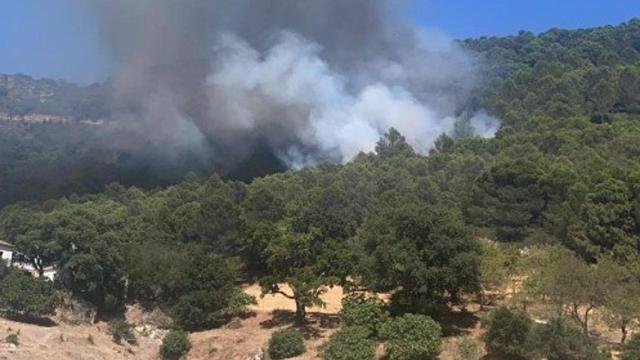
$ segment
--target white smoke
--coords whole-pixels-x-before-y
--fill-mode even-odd
[[[474,135],[485,138],[493,137],[497,131],[499,127],[500,123],[496,118],[489,115],[483,109],[472,116],[469,123]]]
[[[311,160],[297,147],[318,149],[324,155],[343,162],[351,159],[359,153],[373,151],[377,141],[391,126],[400,131],[417,152],[426,153],[431,149],[437,137],[443,133],[453,133],[455,118],[449,115],[441,115],[430,105],[417,99],[407,88],[385,82],[384,77],[397,79],[407,77],[404,67],[396,63],[378,69],[383,76],[376,77],[369,74],[363,83],[363,76],[358,80],[363,87],[353,89],[350,78],[333,70],[321,57],[322,47],[292,32],[282,32],[274,45],[262,53],[235,35],[225,34],[220,37],[216,50],[217,56],[207,81],[216,114],[224,113],[227,120],[222,123],[234,130],[247,130],[267,126],[270,121],[279,122],[292,115],[282,113],[282,109],[293,111],[296,118],[287,122],[292,124],[299,144],[285,150],[282,154],[291,165],[298,166]],[[482,112],[473,117],[471,123],[477,135],[485,137],[493,136],[498,126],[497,120]],[[436,74],[438,70],[432,69],[429,73]]]

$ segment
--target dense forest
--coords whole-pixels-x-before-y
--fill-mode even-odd
[[[369,339],[388,339],[393,359],[411,358],[392,337],[406,327],[424,326],[427,334],[438,332],[417,313],[437,318],[441,308],[460,303],[515,274],[531,274],[520,299],[523,305],[540,298],[571,309],[568,321],[561,317],[545,327],[535,327],[525,315],[505,309],[492,313],[492,322],[520,323],[523,337],[505,345],[504,334],[488,335],[488,347],[530,358],[598,359],[602,356],[589,341],[589,310],[603,307],[624,334],[640,314],[638,301],[640,285],[640,19],[619,25],[583,30],[552,30],[536,35],[525,31],[513,36],[464,40],[460,43],[479,57],[488,77],[471,103],[503,121],[494,139],[456,138],[443,134],[427,156],[417,154],[394,128],[379,141],[375,153],[361,154],[344,165],[330,163],[258,177],[249,183],[217,176],[206,177],[188,173],[179,184],[153,189],[174,179],[151,179],[135,188],[113,183],[100,190],[105,179],[131,184],[136,180],[102,176],[113,169],[100,162],[76,177],[71,163],[88,157],[80,143],[92,141],[82,135],[70,148],[60,144],[47,159],[36,149],[54,143],[48,124],[9,130],[30,133],[27,143],[5,134],[0,142],[10,156],[0,158],[4,192],[20,193],[25,185],[33,193],[28,198],[78,192],[68,197],[9,204],[0,211],[0,237],[14,244],[38,270],[55,263],[59,270],[57,287],[94,305],[103,317],[118,316],[126,303],[137,302],[166,309],[182,329],[194,330],[218,326],[241,312],[253,300],[239,290],[238,284],[257,279],[266,293],[281,293],[295,301],[298,321],[304,321],[306,308],[321,301],[320,296],[326,286],[339,285],[354,291],[394,292],[389,311],[397,321],[362,333],[347,327],[338,334],[367,348]],[[566,338],[583,352],[566,357],[551,354],[560,347],[548,342]],[[68,186],[53,189],[36,185],[42,179],[56,184],[56,177],[65,177]],[[428,360],[436,356],[431,348],[419,354]],[[525,248],[534,255],[519,261]],[[121,169],[130,169],[115,160],[111,165]],[[130,177],[149,176],[144,169]],[[494,239],[498,248],[481,239]],[[291,294],[279,286],[288,283]],[[6,204],[16,198],[0,197]]]

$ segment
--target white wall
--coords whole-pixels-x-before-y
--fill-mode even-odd
[[[56,271],[54,268],[47,268],[49,269],[44,269],[44,271],[43,276],[51,281],[55,281]]]
[[[12,259],[13,253],[13,251],[8,248],[1,246],[0,247],[1,257],[5,262],[6,264],[10,264]]]

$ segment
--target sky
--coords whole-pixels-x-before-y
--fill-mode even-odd
[[[38,78],[43,77],[66,80],[86,84],[103,80],[108,73],[109,55],[101,45],[98,30],[88,12],[74,0],[0,0],[0,73],[24,73]]]
[[[439,28],[452,37],[457,38],[515,34],[520,30],[526,30],[538,33],[553,28],[566,28],[570,29],[608,25],[615,25],[635,17],[640,17],[640,0],[448,0],[408,0],[413,3],[412,16],[418,23]]]
[[[46,77],[71,81],[83,84],[104,80],[109,74],[109,55],[100,42],[98,31],[91,17],[77,0],[0,0],[0,73],[23,73],[37,77]],[[455,38],[516,34],[520,30],[539,32],[552,28],[579,28],[621,23],[633,17],[640,17],[640,0],[406,0],[411,4],[408,16],[415,22],[424,26],[438,29]]]

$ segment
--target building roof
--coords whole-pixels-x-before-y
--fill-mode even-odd
[[[0,240],[0,246],[10,247],[12,248],[15,246],[7,242]]]

